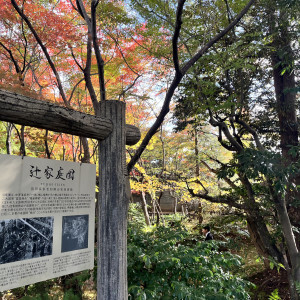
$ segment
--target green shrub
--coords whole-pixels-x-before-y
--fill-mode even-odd
[[[268,299],[269,300],[281,300],[281,299],[278,293],[278,289],[275,289],[271,294]]]
[[[174,300],[178,299],[202,299],[209,300],[236,299],[241,300],[246,299],[250,299],[247,289],[249,283],[236,276],[232,275],[230,271],[241,265],[240,258],[228,252],[220,252],[216,250],[220,247],[220,242],[213,241],[209,242],[199,242],[193,238],[185,228],[180,223],[173,223],[171,227],[153,227],[152,230],[145,230],[140,226],[130,223],[128,230],[128,263],[129,299],[170,299]]]

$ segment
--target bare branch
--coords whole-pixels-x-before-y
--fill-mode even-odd
[[[8,53],[15,67],[16,72],[17,74],[21,74],[21,71],[19,66],[13,55],[11,50],[5,46],[1,41],[0,44]]]
[[[22,18],[22,34],[25,42],[24,46],[24,50],[23,61],[22,74],[25,70],[26,64],[26,60],[27,52],[28,42],[25,34],[24,27],[24,21]],[[22,10],[23,12],[23,7]]]
[[[228,21],[231,22],[232,18],[232,13],[231,15],[230,8],[228,2],[228,0],[224,0],[226,6],[227,14]]]
[[[96,8],[99,2],[100,1],[92,0],[91,5],[91,22],[92,34],[93,44],[97,62],[99,76],[100,96],[100,100],[105,102],[106,98],[105,80],[104,75],[104,61],[101,54],[99,47],[97,35],[96,20]]]
[[[248,11],[252,5],[257,0],[250,0],[243,10],[242,10],[230,24],[218,34],[213,38],[195,54],[193,58],[192,58],[183,66],[182,71],[185,74],[194,64],[197,61],[202,57],[204,53],[206,53],[209,48],[217,42],[229,32],[241,19]]]
[[[159,114],[154,123],[147,133],[143,140],[141,144],[134,155],[131,159],[127,167],[129,172],[130,172],[137,161],[145,149],[149,142],[153,136],[159,129],[170,109],[169,106],[173,95],[183,76],[183,75],[176,73],[176,74],[168,90],[161,110]]]
[[[210,167],[207,163],[202,160],[201,159],[201,163],[210,171],[215,174],[218,174],[218,171]],[[237,186],[227,177],[225,177],[221,179],[224,179],[225,182],[234,189],[237,189]]]
[[[216,203],[224,204],[240,209],[244,209],[246,208],[243,204],[237,203],[238,199],[236,199],[227,195],[225,195],[214,197],[207,194],[199,194],[194,192],[192,188],[191,189],[186,181],[187,187],[187,188],[192,197],[196,197],[198,198],[207,200],[211,202]]]
[[[80,69],[82,72],[83,70],[83,68],[78,61],[75,56],[73,50],[73,49],[70,45],[69,49],[70,47],[71,54],[76,64]]]
[[[195,179],[197,180],[192,181],[198,184],[202,187],[205,192],[205,194],[206,196],[209,192],[208,191],[203,184],[199,179]]]
[[[121,97],[125,95],[125,93],[126,93],[135,85],[137,81],[141,76],[142,75],[138,75],[131,84],[124,89],[120,94],[118,98],[119,98],[120,101]]]
[[[91,67],[92,47],[92,39],[90,34],[88,34],[87,51],[87,55],[86,66],[83,71],[84,71],[84,76],[87,88],[91,97],[96,116],[99,112],[99,103],[97,99],[97,96],[94,89],[91,79],[91,73],[90,75]]]
[[[71,5],[75,11],[79,12],[75,5],[73,4],[72,0],[69,0],[69,1]]]
[[[214,158],[206,153],[204,153],[209,159],[214,161],[223,166],[227,166],[219,160],[215,158]]]
[[[88,15],[85,8],[83,3],[82,0],[76,0],[76,3],[78,10],[77,10],[82,17],[85,21],[87,25],[88,29],[87,53],[86,65],[84,69],[81,68],[84,74],[84,77],[86,84],[88,90],[92,101],[94,110],[96,115],[98,114],[99,110],[99,104],[97,98],[97,96],[92,83],[90,71],[91,71],[92,47],[92,33],[93,35],[92,23],[91,19]],[[104,74],[103,76],[103,81],[104,79]]]
[[[214,118],[210,109],[208,109],[210,117],[209,123],[213,126],[219,128],[219,136],[218,140],[224,148],[225,148],[230,151],[234,151],[241,152],[243,149],[243,145],[240,144],[231,134],[226,123],[222,121],[218,121]],[[225,143],[222,139],[222,131],[230,143],[229,145]]]
[[[94,47],[97,61],[100,90],[100,95],[101,100],[105,100],[105,93],[104,72],[104,68],[103,70],[104,62],[101,56],[98,45],[97,41],[96,26],[96,8],[99,2],[92,1],[91,6],[91,17],[89,17],[86,11],[82,0],[76,0],[77,7],[80,14],[85,21],[88,27],[87,57],[86,66],[83,71],[86,84],[88,90],[92,101],[94,110],[96,115],[98,114],[99,110],[99,105],[96,93],[92,84],[90,70],[91,72],[92,40],[93,40]],[[99,55],[100,57],[100,62],[102,59],[102,68],[99,62]]]
[[[90,17],[87,14],[84,6],[81,0],[76,0],[76,4],[78,9],[76,9],[82,17],[86,22],[89,27],[91,26],[91,21]]]
[[[121,55],[125,63],[132,72],[137,75],[140,76],[136,71],[132,69],[132,68],[127,61],[125,56],[124,55],[121,47],[119,43],[115,37],[111,34],[109,32],[105,31],[106,35],[107,33],[109,37],[115,42],[116,46],[120,52]]]
[[[172,41],[173,53],[173,61],[176,73],[177,72],[181,72],[180,69],[179,65],[178,50],[178,41],[180,33],[182,23],[182,19],[183,7],[186,0],[179,0],[178,3],[176,14],[176,20],[174,33]]]
[[[244,121],[239,118],[239,116],[238,115],[235,119],[235,121],[239,124],[243,126],[243,128],[247,130],[253,137],[257,146],[260,151],[264,151],[265,150],[259,139],[257,132],[248,124]]]
[[[71,102],[72,99],[75,91],[79,84],[83,81],[84,81],[84,78],[81,79],[75,84],[73,88],[70,96],[68,101]]]

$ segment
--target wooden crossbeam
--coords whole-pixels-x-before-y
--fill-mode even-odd
[[[22,95],[2,90],[0,90],[0,120],[28,126],[51,130],[52,131],[65,133],[100,140],[104,140],[111,134],[113,127],[111,120],[73,110],[50,102],[35,99]],[[139,129],[132,125],[126,125],[125,129],[126,133],[126,145],[133,145],[137,143],[141,136]]]

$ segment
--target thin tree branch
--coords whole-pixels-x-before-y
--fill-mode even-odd
[[[1,41],[0,44],[8,53],[15,67],[16,72],[17,74],[21,74],[21,71],[19,66],[13,55],[11,50],[6,47]]]
[[[239,118],[239,116],[238,115],[235,119],[235,121],[239,124],[243,126],[243,128],[247,130],[253,137],[257,146],[260,151],[264,151],[265,150],[259,139],[257,132],[248,124],[244,121]]]
[[[73,3],[72,0],[69,0],[69,1],[71,5],[75,11],[79,12],[79,11]]]
[[[73,49],[70,45],[69,49],[70,47],[71,54],[76,64],[80,69],[82,72],[83,70],[83,68],[78,61],[75,56],[73,50]]]
[[[208,109],[210,117],[209,123],[213,126],[219,128],[219,137],[218,139],[222,146],[229,150],[230,151],[234,151],[240,152],[243,150],[243,146],[237,141],[235,139],[231,134],[227,126],[224,121],[216,121],[212,114],[211,110],[209,109]],[[222,137],[222,131],[230,143],[230,145],[227,145],[227,144],[223,142]]]
[[[25,42],[24,49],[23,61],[22,74],[25,70],[26,62],[27,51],[28,43],[25,33],[24,28],[24,21],[22,18],[22,34]],[[22,10],[23,12],[23,8],[22,6]]]
[[[185,3],[186,0],[178,0],[178,4],[176,14],[176,20],[174,34],[172,40],[173,55],[173,59],[174,67],[176,72],[180,72],[178,52],[178,41],[180,33],[182,23],[182,19],[183,7]]]
[[[246,6],[244,8],[235,18],[229,25],[213,38],[195,54],[193,58],[192,58],[183,66],[182,71],[185,74],[190,68],[196,62],[202,57],[204,53],[206,53],[208,49],[218,41],[230,31],[241,19],[248,11],[252,5],[253,4],[254,4],[256,0],[250,0]]]
[[[86,66],[83,71],[84,71],[84,76],[87,88],[91,97],[91,98],[96,116],[99,112],[99,104],[95,90],[91,80],[91,72],[90,74],[91,68],[92,48],[92,38],[90,34],[88,33],[87,51],[87,55]]]
[[[104,75],[104,61],[101,54],[99,47],[97,35],[96,20],[96,8],[99,2],[100,1],[92,0],[91,5],[91,22],[92,34],[93,44],[97,62],[99,76],[100,96],[100,100],[105,102],[106,98],[105,80]]]
[[[139,75],[137,71],[136,73],[135,69],[134,71],[127,61],[125,56],[124,55],[121,47],[119,43],[115,37],[111,34],[109,32],[105,31],[106,35],[107,33],[108,35],[115,43],[125,63],[128,67],[134,74]]]
[[[234,189],[237,189],[237,186],[227,177],[223,177],[225,178],[222,178],[226,183]],[[210,171],[215,174],[218,174],[218,171],[210,167],[207,163],[202,160],[201,159],[201,163]]]
[[[89,27],[91,26],[91,20],[89,16],[87,14],[84,6],[81,0],[76,0],[76,4],[78,9],[77,10],[82,17],[86,22]]]
[[[68,102],[65,94],[63,88],[62,83],[60,77],[52,60],[49,54],[47,49],[41,40],[39,36],[33,27],[31,23],[27,17],[19,7],[16,2],[15,0],[11,0],[12,5],[21,17],[26,23],[29,28],[42,49],[53,72],[56,78],[58,88],[63,100],[66,107],[70,108],[70,104]]]
[[[138,75],[131,84],[124,89],[120,94],[118,98],[119,98],[120,101],[121,97],[125,95],[125,93],[126,93],[135,85],[137,81],[141,76],[142,75]]]
[[[240,209],[245,209],[246,207],[242,204],[237,203],[238,199],[234,199],[234,198],[227,196],[229,195],[224,195],[216,197],[211,196],[207,194],[199,194],[194,192],[192,188],[191,189],[186,181],[187,187],[187,188],[192,197],[196,197],[198,198],[207,200],[214,203],[226,204],[233,207]]]

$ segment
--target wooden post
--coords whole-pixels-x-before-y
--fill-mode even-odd
[[[111,134],[107,139],[100,141],[99,162],[99,182],[98,219],[98,261],[97,296],[99,300],[128,300],[127,279],[127,216],[129,199],[126,193],[126,187],[127,173],[125,157],[125,141],[126,137],[125,124],[125,103],[118,101],[104,101],[100,103],[100,117],[111,120],[113,124],[113,130]]]

